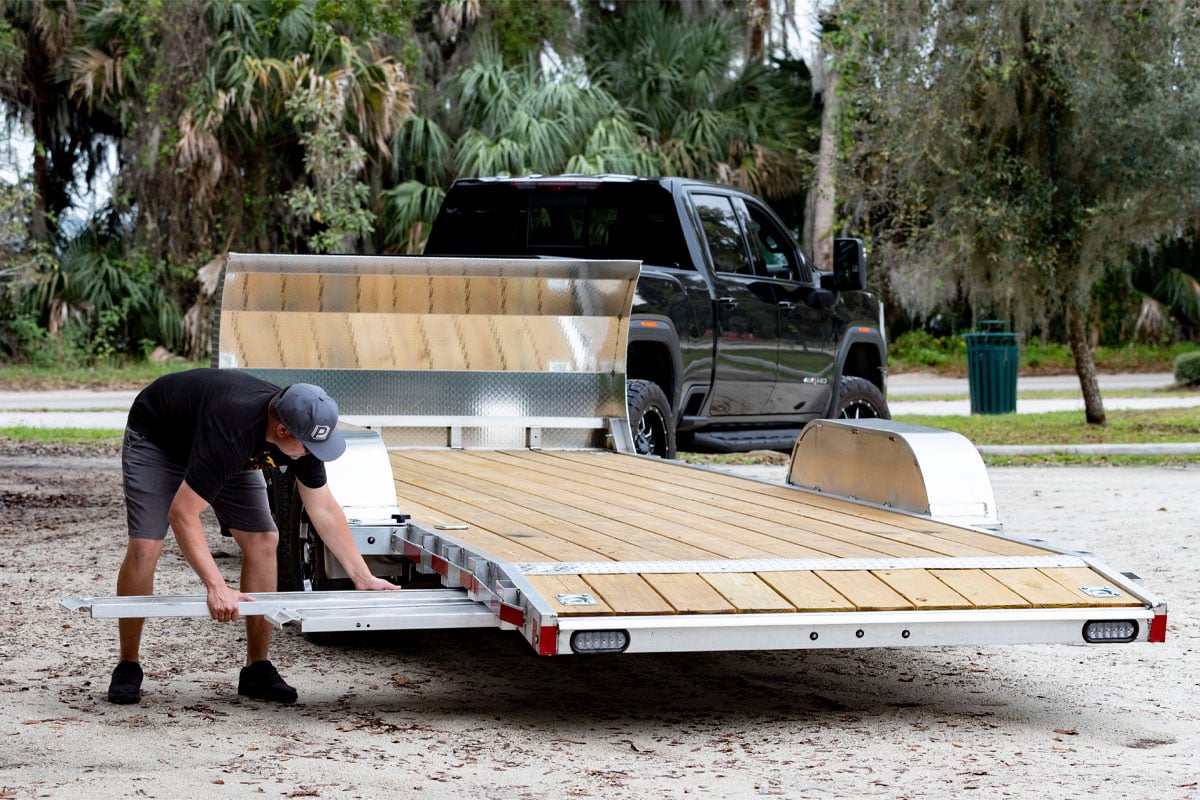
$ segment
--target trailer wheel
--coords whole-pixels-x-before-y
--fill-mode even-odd
[[[855,376],[842,376],[839,386],[838,400],[833,418],[842,419],[854,419],[873,418],[890,419],[891,415],[886,400],[878,387],[867,379]]]
[[[629,420],[634,439],[635,449],[638,454],[651,455],[669,459],[675,458],[677,453],[674,416],[666,396],[657,383],[644,380],[629,380],[627,384],[627,403]]]
[[[301,591],[305,589],[305,581],[310,581],[312,590],[317,591],[345,588],[352,588],[349,581],[330,579],[325,571],[325,548],[303,509],[295,477],[279,469],[271,471],[269,482],[269,495],[279,535],[277,551],[277,587],[279,591]]]

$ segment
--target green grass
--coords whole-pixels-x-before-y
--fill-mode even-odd
[[[1181,468],[1200,464],[1200,456],[1176,455],[1104,455],[1057,453],[1015,456],[983,455],[982,459],[987,466],[1077,466],[1098,467],[1103,466],[1122,467],[1152,466]]]
[[[965,377],[967,372],[965,340],[960,336],[938,338],[907,334],[891,344],[889,351],[888,368],[893,374],[918,371],[935,372],[944,376]],[[1092,353],[1097,371],[1101,373],[1152,372],[1173,372],[1175,358],[1180,354],[1197,350],[1197,343],[1184,342],[1166,346],[1131,344],[1118,347],[1099,347]],[[1019,375],[1075,374],[1074,360],[1067,345],[1027,342],[1022,339],[1019,343]]]
[[[5,364],[0,371],[0,391],[40,391],[70,389],[114,390],[127,389],[139,389],[162,375],[192,368],[209,366],[208,362],[179,361],[163,363],[145,361],[133,363],[87,367],[73,366],[49,369],[17,364]]]
[[[1178,442],[1200,442],[1200,409],[1177,409],[1108,411],[1106,426],[1088,426],[1081,411],[1065,411],[1031,414],[948,416],[900,415],[895,421],[957,432],[977,446],[1002,445],[1148,444]],[[1008,456],[984,456],[985,463],[996,466],[1048,464],[1063,465],[1120,466],[1143,465],[1178,466],[1200,463],[1200,455],[1104,455],[1049,453],[1036,455]],[[720,454],[680,453],[680,459],[690,463],[710,465],[787,465],[790,454],[766,451],[756,451],[749,453]]]
[[[111,444],[118,447],[123,436],[123,431],[71,428],[52,428],[17,426],[18,427],[0,428],[0,442],[32,442],[75,445]]]
[[[897,421],[958,432],[977,445],[1022,445],[1148,443],[1200,441],[1200,410],[1193,408],[1148,410],[1116,410],[1107,412],[1107,424],[1103,426],[1088,425],[1082,411],[1060,411],[1035,414],[948,416],[903,415],[896,417]]]
[[[1163,389],[1145,388],[1107,389],[1102,391],[1102,398],[1106,400],[1112,398],[1142,398],[1172,396],[1200,396],[1200,386],[1176,387]],[[890,402],[911,401],[929,401],[970,400],[969,392],[947,392],[945,393],[911,394],[894,394],[889,397]],[[1079,390],[1025,390],[1018,388],[1018,395],[1020,400],[1065,399],[1079,400],[1081,395]]]

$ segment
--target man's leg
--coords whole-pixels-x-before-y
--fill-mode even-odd
[[[231,534],[241,549],[243,555],[240,579],[240,590],[247,593],[276,591],[277,581],[276,552],[279,536],[275,531],[250,533],[231,529]],[[247,665],[267,658],[272,626],[262,615],[245,616],[247,639]]]
[[[262,700],[289,703],[297,700],[297,692],[279,674],[267,657],[272,625],[261,615],[245,616],[247,639],[247,666],[240,671],[238,694]],[[240,587],[243,592],[274,592],[277,584],[276,561],[277,533],[273,531],[250,533],[231,529],[231,534],[240,546],[243,556]]]
[[[120,618],[118,622],[120,649],[119,661],[112,675],[107,695],[108,701],[119,704],[132,704],[140,702],[141,696],[140,692],[143,674],[140,664],[140,644],[144,622],[143,618]],[[163,547],[163,540],[129,537],[126,555],[118,575],[117,584],[117,595],[122,596],[153,594],[155,568]]]
[[[156,565],[163,549],[164,540],[129,538],[125,558],[118,574],[117,585],[117,596],[152,595],[154,590],[154,581]],[[144,618],[123,618],[118,621],[120,645],[120,661],[138,662]]]

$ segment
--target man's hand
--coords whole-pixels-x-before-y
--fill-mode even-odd
[[[311,521],[328,550],[344,568],[358,590],[397,590],[402,588],[372,574],[354,541],[343,510],[333,496],[328,483],[316,489],[309,488],[302,483],[298,483],[300,497]]]
[[[239,601],[254,601],[250,595],[231,588],[226,585],[210,588],[207,594],[207,603],[212,619],[219,622],[232,622],[239,620]]]
[[[364,579],[354,581],[355,587],[358,590],[382,591],[389,590],[400,590],[402,587],[395,585],[384,579],[372,575]]]

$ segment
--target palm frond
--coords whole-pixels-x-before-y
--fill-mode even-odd
[[[440,208],[446,192],[438,186],[428,185],[415,181],[407,181],[383,193],[383,236],[390,246],[398,246],[403,252],[418,253],[422,250],[428,231]]]
[[[1178,268],[1172,268],[1164,274],[1154,290],[1154,295],[1159,298],[1179,315],[1192,324],[1200,324],[1200,280]]]

